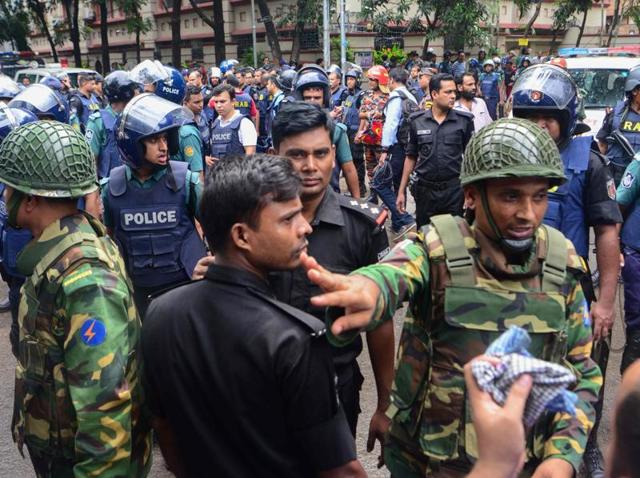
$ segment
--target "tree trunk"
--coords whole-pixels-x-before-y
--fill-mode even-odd
[[[82,67],[79,36],[78,19],[79,0],[63,0],[63,7],[66,16],[69,29],[69,34],[73,47],[73,51],[74,63],[76,67]]]
[[[172,41],[172,62],[174,68],[180,69],[181,65],[181,15],[181,0],[173,0],[172,5],[171,23]]]
[[[141,46],[140,37],[141,35],[140,28],[139,24],[135,31],[136,41],[136,61],[138,65],[141,61]],[[138,17],[138,21],[141,22],[143,21],[141,17]]]
[[[583,17],[581,25],[579,29],[579,33],[578,37],[576,41],[576,47],[579,47],[582,39],[587,19],[588,11],[590,10],[586,9],[583,13]]]
[[[291,60],[297,64],[299,59],[301,47],[301,43],[307,16],[306,12],[307,0],[297,0],[296,5],[296,19],[293,36],[292,43]]]
[[[619,17],[621,0],[615,0],[614,7],[614,14],[610,28],[606,45],[606,47],[610,47],[615,30],[619,21]]]
[[[197,15],[208,25],[213,29],[214,35],[214,51],[216,63],[219,65],[226,57],[226,47],[224,23],[222,0],[213,0],[213,17],[209,18],[196,3],[195,0],[189,0],[190,3]]]
[[[552,56],[553,52],[554,51],[556,46],[558,33],[558,29],[553,29],[553,34],[550,46],[548,51],[548,55],[551,56]]]
[[[266,0],[257,0],[257,1],[261,16],[264,22],[267,40],[269,44],[274,61],[278,64],[282,58],[282,53],[280,47],[276,29]]]
[[[59,62],[56,46],[52,35],[48,27],[43,6],[39,0],[30,0],[28,4],[30,9],[34,12],[40,28],[44,34],[47,39],[51,50],[54,62],[57,63]]]
[[[111,62],[110,61],[108,31],[108,16],[107,5],[106,0],[100,0],[98,4],[100,12],[100,25],[101,45],[102,49],[101,54],[102,58],[103,70],[102,74],[106,76],[110,71]]]
[[[537,0],[536,7],[534,11],[533,15],[525,27],[524,36],[526,38],[532,30],[534,22],[536,21],[540,13],[542,4],[542,0]]]

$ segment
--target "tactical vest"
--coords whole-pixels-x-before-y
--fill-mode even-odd
[[[332,109],[337,106],[341,106],[343,98],[343,94],[347,93],[346,92],[346,88],[344,86],[340,86],[336,91],[336,92],[331,94],[330,99],[330,108]]]
[[[40,260],[22,288],[19,310],[20,341],[16,370],[14,412],[12,423],[13,436],[21,453],[25,443],[31,451],[52,458],[76,459],[75,434],[77,428],[76,416],[66,380],[65,357],[65,341],[71,324],[57,320],[58,296],[68,275],[82,265],[89,264],[125,275],[122,260],[115,246],[100,223],[88,215],[84,215],[95,231],[95,235],[80,231],[71,232],[56,245]],[[140,396],[135,396],[132,401],[134,422],[131,431],[125,431],[134,434],[140,423]],[[138,382],[137,367],[131,367],[125,375],[129,384]],[[132,446],[142,437],[133,435]],[[129,327],[137,326],[130,316]],[[128,333],[131,338],[137,335],[130,329]],[[131,285],[127,279],[127,287],[132,295]],[[132,318],[138,321],[135,313]]]
[[[354,93],[348,96],[343,103],[344,112],[343,121],[346,126],[347,126],[350,133],[354,133],[358,131],[360,123],[359,113],[359,109],[357,105],[358,100],[362,93],[359,89],[356,89]]]
[[[78,93],[76,95],[80,100],[82,104],[82,111],[78,112],[78,118],[83,127],[85,127],[88,121],[90,115],[99,110],[100,106],[94,96],[92,95],[88,98],[82,94]]]
[[[640,151],[640,115],[629,108],[626,101],[621,101],[616,104],[613,112],[612,123],[612,131],[619,130],[628,141],[635,152]],[[627,155],[617,142],[613,141],[608,143],[607,157],[615,168],[624,171],[633,158]]]
[[[112,170],[109,182],[109,208],[114,231],[114,236],[127,265],[127,269],[134,285],[138,287],[155,287],[166,286],[187,280],[191,275],[197,262],[206,252],[185,204],[185,187],[189,187],[186,181],[188,166],[185,162],[169,161],[167,174],[151,188],[129,187],[124,166]]]
[[[29,230],[25,229],[15,229],[7,224],[8,216],[4,195],[5,185],[0,183],[0,220],[1,256],[1,262],[6,272],[10,275],[16,277],[22,277],[17,268],[17,259],[18,255],[24,248],[33,238]]]
[[[241,115],[250,119],[251,117],[251,106],[252,100],[251,96],[245,93],[236,93],[234,103],[235,109],[240,112]]]
[[[273,121],[277,113],[282,102],[286,98],[283,92],[279,91],[273,98],[271,102],[268,107],[267,116],[266,129],[270,137]]]
[[[499,75],[493,71],[492,73],[488,74],[485,73],[480,81],[480,89],[485,99],[497,99],[499,96]]]
[[[205,116],[203,111],[196,122],[197,127],[200,134],[201,141],[203,145],[203,155],[210,155],[210,139],[211,133],[210,124]]]
[[[586,173],[589,165],[591,150],[592,136],[579,136],[573,138],[560,154],[564,165],[564,172],[567,177],[567,181],[555,190],[548,193],[548,207],[544,219],[544,223],[561,231],[566,237],[572,241],[579,255],[583,257],[588,257],[588,229],[584,209],[584,195],[586,184]]]
[[[221,159],[229,155],[244,155],[245,152],[244,147],[239,138],[239,129],[244,116],[237,116],[233,121],[225,126],[221,126],[221,118],[218,118],[215,122],[211,133],[210,146],[212,156],[216,158]]]
[[[448,215],[431,217],[432,225],[439,238],[424,245],[429,255],[430,290],[412,299],[403,327],[392,394],[392,404],[387,414],[393,417],[391,432],[395,439],[406,442],[413,449],[417,444],[424,455],[437,462],[466,457],[477,458],[477,443],[465,390],[463,366],[481,353],[511,325],[521,326],[529,332],[532,342],[529,349],[534,357],[560,363],[566,354],[568,323],[565,312],[566,297],[562,293],[569,258],[567,242],[560,232],[545,226],[540,233],[546,235],[548,248],[538,241],[538,257],[543,261],[540,274],[530,277],[531,288],[524,289],[521,282],[498,281],[477,264],[477,244],[470,228],[464,220]],[[417,316],[414,312],[417,302],[429,311],[426,317]],[[548,428],[540,419],[542,428],[534,427],[532,434],[536,436]],[[535,456],[541,457],[543,443],[531,450]]]
[[[119,151],[117,147],[116,134],[116,129],[115,125],[116,121],[116,117],[113,113],[105,109],[100,111],[100,115],[102,119],[107,139],[105,144],[100,152],[98,163],[98,178],[101,179],[109,176],[110,171],[116,167],[122,165]]]

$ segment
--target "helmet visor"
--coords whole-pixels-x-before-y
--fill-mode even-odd
[[[193,121],[193,114],[190,110],[163,99],[153,94],[147,93],[133,98],[127,105],[122,114],[122,119],[120,125],[121,130],[125,129],[143,136],[151,135],[164,130],[175,127],[179,127],[186,123]]]
[[[539,95],[543,95],[550,97],[557,106],[558,109],[564,109],[575,98],[577,90],[575,83],[569,74],[562,69],[548,65],[541,65],[528,68],[522,72],[522,74],[516,82],[513,88],[512,95],[518,92],[530,92],[529,95],[533,100]],[[543,97],[539,96],[538,101]]]
[[[34,106],[39,111],[44,113],[51,110],[55,107],[59,107],[61,103],[59,99],[52,89],[44,85],[39,84],[35,84],[28,87],[13,98],[9,104],[9,106],[20,107],[20,103],[26,103]]]
[[[133,68],[130,73],[130,76],[133,81],[140,84],[147,85],[152,84],[158,81],[167,80],[170,76],[170,74],[158,60],[145,60]]]
[[[16,83],[10,78],[4,75],[0,75],[0,91],[9,96],[14,96],[20,93],[20,89]]]

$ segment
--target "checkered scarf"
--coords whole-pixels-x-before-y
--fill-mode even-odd
[[[574,374],[566,367],[534,358],[530,354],[527,349],[531,343],[531,339],[526,331],[519,327],[511,327],[492,343],[486,351],[486,354],[501,358],[497,367],[485,361],[477,361],[472,364],[472,373],[480,389],[489,393],[497,404],[502,406],[512,385],[520,375],[527,374],[533,378],[533,386],[525,407],[524,422],[527,427],[531,427],[541,415],[545,409],[555,412],[566,412],[575,416],[575,404],[578,396],[566,389],[576,381]]]

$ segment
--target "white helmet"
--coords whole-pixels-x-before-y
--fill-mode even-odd
[[[498,58],[497,56],[493,58],[493,61],[496,66],[500,65],[501,64],[501,60],[499,56]]]
[[[215,78],[222,79],[222,73],[219,67],[211,67],[209,73],[210,78]]]

